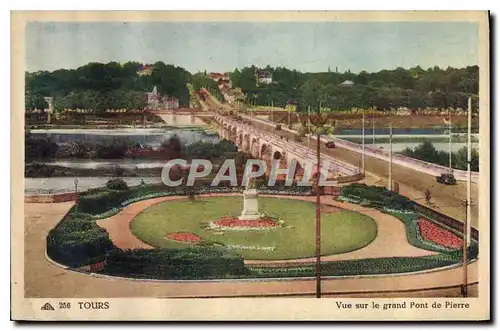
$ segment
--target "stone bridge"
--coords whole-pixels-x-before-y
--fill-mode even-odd
[[[304,169],[307,161],[315,165],[317,164],[316,153],[313,151],[295,142],[285,140],[276,135],[256,128],[250,125],[234,119],[216,114],[213,119],[219,124],[219,133],[220,137],[231,141],[235,143],[239,150],[249,153],[255,158],[263,159],[267,162],[269,171],[272,160],[280,159],[280,168],[285,168],[291,160],[297,161],[297,169]],[[358,180],[363,177],[359,168],[335,159],[322,153],[320,163],[327,161],[329,162],[329,179],[335,179],[341,182],[345,182]],[[313,174],[316,174],[314,169]]]
[[[212,117],[212,113],[204,112],[200,110],[194,109],[177,109],[173,110],[172,109],[168,110],[150,110],[149,112],[156,115],[162,119],[165,123],[174,126],[180,126],[178,127],[187,126],[199,126],[206,125],[205,119]]]

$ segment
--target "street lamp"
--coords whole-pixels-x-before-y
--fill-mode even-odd
[[[75,211],[77,211],[78,199],[78,184],[79,182],[78,178],[76,178],[74,179],[75,191]]]
[[[321,298],[321,244],[321,235],[320,237],[321,229],[321,223],[320,188],[319,184],[320,178],[320,133],[317,129],[317,147],[316,151],[317,157],[317,167],[316,176],[317,174],[316,183],[316,244],[316,297]]]
[[[468,117],[467,160],[467,198],[464,202],[465,206],[465,220],[463,228],[463,245],[462,249],[463,265],[463,284],[461,290],[463,298],[468,296],[468,277],[467,273],[468,251],[468,247],[470,243],[471,237],[471,169],[471,132],[472,112],[471,97],[469,97],[468,102]]]
[[[463,262],[462,260],[463,268],[463,282],[461,288],[461,293],[463,297],[467,297],[468,295],[468,273],[467,269],[468,265],[468,245],[467,241],[469,230],[468,226],[467,225],[469,220],[468,219],[469,202],[466,198],[463,203],[465,207],[466,211],[466,218],[465,223],[463,227],[463,239],[462,254]]]
[[[321,170],[320,165],[321,161],[320,156],[320,143],[321,135],[327,132],[328,130],[325,125],[328,118],[327,115],[318,112],[314,122],[316,137],[316,155],[317,159],[316,180],[316,297],[321,299],[321,221],[320,180]],[[309,123],[311,122],[308,115]]]

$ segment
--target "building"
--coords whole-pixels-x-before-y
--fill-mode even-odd
[[[151,65],[142,65],[137,72],[138,75],[141,76],[147,76],[151,75],[153,70],[153,66]]]
[[[146,92],[147,98],[148,108],[151,109],[178,109],[179,107],[179,101],[177,98],[168,96],[162,96],[158,93],[157,88],[155,85],[153,89],[151,92]]]
[[[339,85],[344,86],[353,86],[354,84],[355,83],[349,80],[346,80]]]
[[[179,107],[179,101],[177,98],[171,97],[165,97],[164,100],[165,108],[168,109],[178,109]]]
[[[257,84],[257,85],[261,84],[266,85],[270,84],[273,82],[271,73],[267,70],[257,70],[256,76]]]
[[[230,79],[229,75],[226,73],[210,73],[209,76],[211,79],[218,83],[223,82],[229,83]]]
[[[153,89],[151,92],[147,92],[146,94],[147,96],[147,100],[148,108],[154,108],[152,109],[158,108],[161,102],[161,98],[162,99],[157,90],[157,88],[155,85]]]

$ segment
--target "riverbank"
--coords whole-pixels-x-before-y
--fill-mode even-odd
[[[78,179],[78,192],[86,191],[90,189],[104,187],[110,179],[116,179],[117,177],[110,176],[94,177],[83,177],[75,176],[73,177],[62,177],[40,178],[25,178],[25,185],[24,190],[26,195],[43,194],[48,194],[72,192],[75,192],[75,179]],[[137,186],[143,184],[158,184],[162,183],[161,177],[120,177],[120,179],[124,180],[129,187]]]
[[[69,163],[69,167],[57,165],[59,163],[65,164],[65,161],[59,161],[51,164],[37,163],[33,163],[25,165],[25,178],[41,178],[64,177],[112,177],[116,176],[133,177],[160,177],[165,162],[158,161],[151,164],[140,164],[137,166],[127,164],[123,165],[119,163],[115,164],[109,163],[105,164],[94,162],[82,162],[83,165]],[[79,161],[83,160],[75,160]]]
[[[449,143],[449,137],[444,135],[397,135],[392,137],[392,143],[422,143],[428,141],[432,143]],[[365,144],[371,144],[375,139],[375,144],[385,144],[390,142],[390,138],[385,135],[376,135],[374,140],[372,135],[371,135],[365,134]],[[361,144],[363,140],[361,136],[343,135],[335,135],[334,137],[356,143]],[[467,143],[467,136],[462,134],[460,135],[452,135],[452,143]],[[478,135],[474,135],[470,138],[472,143],[478,143],[479,139]]]
[[[197,130],[202,131],[207,130],[206,126],[199,125],[187,126],[176,126],[165,124],[149,125],[145,126],[133,125],[67,125],[49,125],[31,125],[27,128],[32,132],[37,132],[44,133],[48,131],[53,132],[72,132],[93,130],[106,132],[110,131],[114,131],[118,129],[135,130],[148,130],[161,129],[174,130],[178,129],[187,130]]]

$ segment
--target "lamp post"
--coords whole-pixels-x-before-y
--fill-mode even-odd
[[[462,249],[463,261],[463,283],[461,291],[463,297],[468,297],[468,277],[467,273],[468,251],[468,246],[470,245],[471,237],[471,169],[471,120],[472,114],[471,97],[469,97],[468,102],[468,127],[467,158],[467,198],[464,203],[465,205],[465,218],[463,236],[463,245]]]
[[[78,205],[78,185],[79,181],[78,178],[76,178],[74,179],[75,191],[75,211],[77,211]]]
[[[291,128],[291,110],[289,109],[284,108],[287,110],[288,114],[288,127]]]
[[[449,115],[449,123],[448,121],[449,127],[448,125],[449,129],[449,169],[450,175],[452,172],[452,128],[451,115],[451,111],[452,110],[448,109]]]
[[[463,262],[462,260],[463,268],[463,282],[461,288],[461,293],[463,297],[467,297],[468,295],[468,275],[467,271],[468,249],[467,239],[469,230],[467,225],[468,221],[468,217],[469,201],[466,199],[464,202],[465,207],[466,211],[466,218],[465,223],[463,227],[463,243],[462,252]]]
[[[373,147],[375,147],[375,114],[373,114],[372,119],[372,135],[373,143]]]
[[[467,245],[470,245],[471,237],[471,221],[472,217],[471,212],[471,161],[472,153],[471,142],[472,108],[471,101],[471,97],[469,97],[468,102],[468,133],[467,156],[467,199],[468,203],[467,207],[467,220],[466,224],[467,230],[467,238],[466,236]]]
[[[365,170],[365,113],[363,108],[362,123],[362,172],[364,176]]]
[[[392,191],[392,123],[390,123],[389,136],[390,141],[389,152],[389,180],[388,187],[389,185],[389,190]]]
[[[311,128],[310,115],[310,106],[308,106],[308,118],[307,116],[308,122],[308,152],[309,154],[310,147],[311,131],[310,126]]]
[[[274,107],[273,100],[271,100],[271,120],[274,124]]]
[[[317,158],[317,167],[316,176],[317,174],[316,183],[316,297],[321,299],[321,235],[320,237],[321,230],[321,221],[320,198],[320,188],[319,184],[320,178],[320,134],[319,130],[316,130],[317,138],[317,146],[316,150]]]

